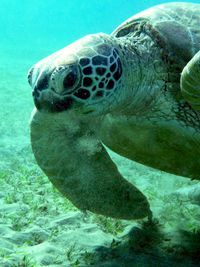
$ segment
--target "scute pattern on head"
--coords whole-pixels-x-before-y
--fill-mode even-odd
[[[120,91],[121,85],[123,65],[121,61],[118,46],[113,45],[113,40],[108,36],[104,34],[97,34],[84,37],[71,45],[44,59],[35,65],[29,73],[28,78],[30,84],[33,88],[33,95],[35,104],[38,109],[45,109],[54,112],[59,112],[71,107],[78,108],[85,108],[84,113],[95,112],[93,111],[101,112],[105,110],[105,107],[110,108],[110,102],[115,102],[115,100],[111,100],[111,96]],[[95,104],[100,102],[103,104],[96,109],[97,105]],[[68,102],[68,106],[64,104]]]
[[[108,96],[115,87],[119,80],[122,74],[122,66],[121,62],[119,58],[119,54],[115,47],[114,49],[105,44],[102,44],[94,49],[99,53],[92,57],[80,57],[79,62],[79,66],[81,74],[81,84],[80,88],[73,93],[71,97],[78,98],[83,101],[86,99],[91,98],[91,100],[98,101],[99,97]],[[111,66],[108,68],[109,64]],[[68,94],[68,92],[65,93]]]

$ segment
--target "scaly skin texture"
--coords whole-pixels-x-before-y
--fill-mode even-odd
[[[108,114],[102,125],[102,132],[101,137],[104,143],[116,152],[124,156],[149,166],[175,174],[188,177],[195,179],[200,179],[200,154],[199,150],[200,142],[200,116],[198,110],[199,97],[197,92],[199,87],[199,53],[195,56],[200,48],[200,31],[197,26],[200,22],[200,5],[196,4],[182,3],[174,4],[162,5],[157,8],[145,11],[133,17],[119,27],[113,34],[124,42],[123,48],[134,43],[134,50],[139,51],[139,56],[144,80],[141,79],[141,85],[138,89],[139,93],[143,92],[144,97],[152,93],[152,99],[149,106],[142,98],[142,109],[134,110],[135,106],[131,108],[131,112],[124,111],[119,113],[120,116],[115,116]],[[187,83],[186,89],[188,93],[187,96],[181,93],[180,86],[180,74],[184,66],[194,55],[195,57],[187,66],[188,73],[182,75],[182,83]],[[132,98],[135,102],[140,103],[141,96],[140,93],[137,101],[137,97]],[[128,114],[129,116],[123,116],[123,114]],[[144,32],[146,35],[144,39]]]
[[[200,31],[199,27],[200,5],[179,3],[159,6],[135,16],[121,26],[112,35],[99,34],[87,36],[41,61],[32,68],[29,74],[29,82],[33,89],[34,102],[38,110],[34,111],[31,123],[31,141],[34,154],[39,165],[56,187],[79,208],[112,217],[126,219],[137,219],[147,216],[151,217],[151,213],[147,199],[138,189],[123,178],[110,158],[103,144],[119,154],[144,164],[161,170],[199,180],[200,166],[200,116],[198,112],[182,94],[180,87],[180,75],[183,68],[188,62],[200,49]],[[182,86],[182,93],[185,89],[192,93],[192,87],[198,85],[198,78],[187,87]],[[191,64],[191,74],[197,65]],[[188,74],[183,76],[183,81],[189,78]]]
[[[95,133],[98,127],[99,122],[94,121],[91,127],[87,117],[78,117],[72,112],[65,112],[53,114],[51,113],[42,113],[34,110],[31,124],[31,138],[33,151],[37,161],[41,168],[63,195],[67,197],[75,206],[84,211],[88,210],[98,214],[102,214],[106,216],[123,219],[137,219],[152,215],[148,203],[144,195],[135,187],[123,178],[112,161],[99,140],[97,140]]]

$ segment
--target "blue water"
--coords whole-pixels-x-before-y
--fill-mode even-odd
[[[127,18],[140,11],[154,5],[166,2],[161,0],[144,0],[140,1],[132,0],[94,0],[90,1],[84,0],[42,0],[44,1],[36,0],[31,1],[27,0],[1,0],[0,7],[0,41],[2,49],[10,47],[14,51],[19,52],[22,48],[28,50],[30,53],[36,49],[39,55],[41,50],[43,55],[62,47],[71,42],[87,34],[91,33],[102,32],[109,33]],[[195,0],[191,2],[200,3],[200,0]]]

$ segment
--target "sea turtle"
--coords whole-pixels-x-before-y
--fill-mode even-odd
[[[32,115],[31,124],[31,140],[33,152],[40,167],[62,194],[70,200],[81,210],[87,210],[107,216],[124,219],[136,219],[151,216],[150,206],[147,199],[140,190],[123,178],[108,153],[106,147],[125,157],[140,163],[171,173],[195,179],[200,179],[200,51],[200,4],[186,3],[169,3],[150,8],[134,16],[125,22],[109,35],[101,33],[86,36],[35,64],[29,71],[28,80],[33,90],[34,103],[36,107]]]

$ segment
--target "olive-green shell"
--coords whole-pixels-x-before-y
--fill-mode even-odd
[[[153,7],[135,15],[120,25],[112,34],[113,36],[117,37],[136,36],[142,33],[149,35],[157,44],[161,49],[162,53],[162,57],[168,66],[168,72],[171,78],[170,82],[174,83],[174,87],[176,96],[180,94],[180,75],[183,69],[186,65],[200,49],[200,4],[188,3],[179,3],[174,3],[163,4]],[[187,94],[182,94],[185,99],[192,105],[189,99],[185,95]],[[197,101],[200,106],[200,97]],[[195,102],[197,97],[195,95]]]
[[[184,67],[189,60],[200,50],[200,4],[186,3],[170,3],[156,6],[152,8],[146,10],[132,17],[126,21],[115,30],[112,34],[117,37],[121,37],[131,33],[135,33],[139,31],[143,31],[148,34],[152,36],[163,48],[168,50],[169,56],[180,60]]]

